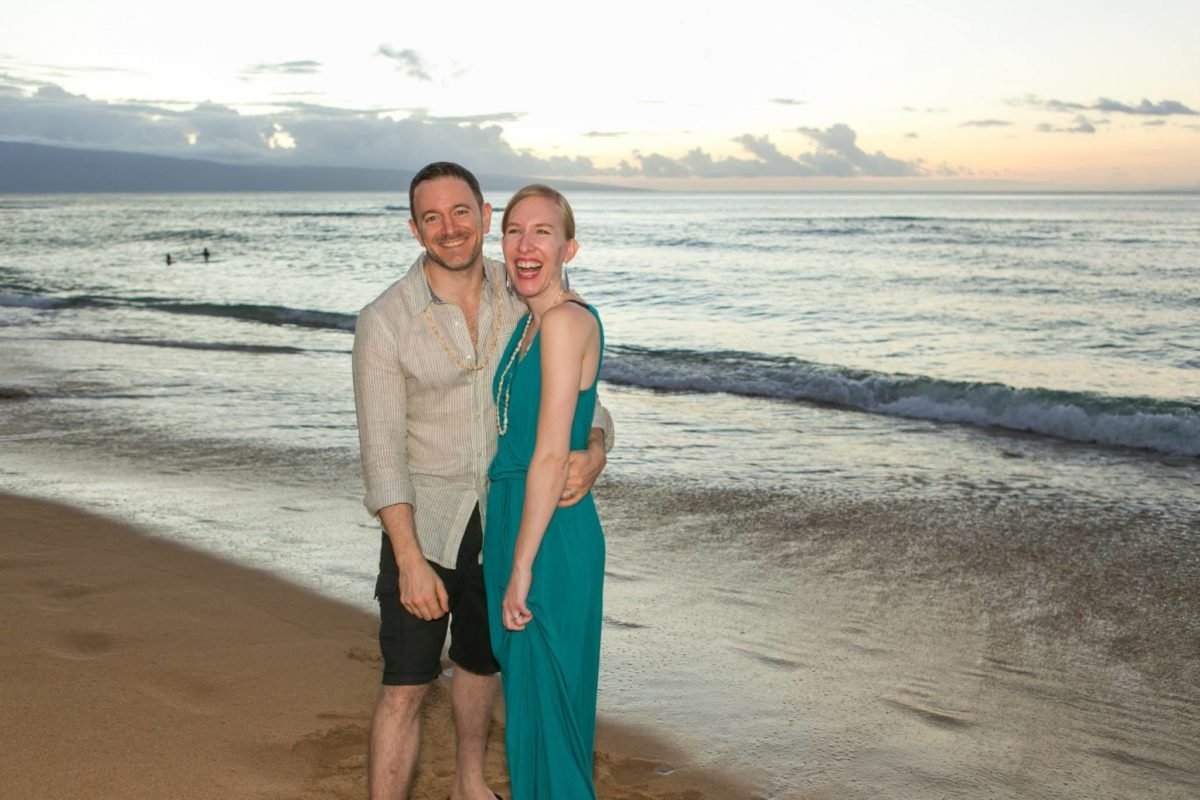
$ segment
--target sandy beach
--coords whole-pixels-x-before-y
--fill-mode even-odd
[[[373,617],[363,611],[307,592],[275,577],[164,541],[112,520],[69,507],[0,494],[0,613],[4,618],[0,665],[4,712],[0,720],[0,780],[5,798],[181,798],[365,798],[365,743],[378,680]],[[753,791],[704,771],[647,734],[602,721],[595,769],[600,797],[633,800],[690,800],[750,797]],[[414,800],[444,800],[453,772],[453,732],[444,681],[437,682],[427,707],[420,776]],[[489,781],[503,795],[508,788],[504,764],[502,709],[497,709],[489,755]]]

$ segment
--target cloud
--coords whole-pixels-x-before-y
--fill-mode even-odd
[[[371,116],[398,112],[423,113],[422,109],[384,108],[353,108],[337,107],[311,103],[303,101],[289,101],[267,104],[273,107],[316,116],[335,117],[341,117],[351,119],[366,115]]]
[[[132,75],[141,74],[138,70],[116,67],[85,65],[65,65],[39,63],[16,58],[4,53],[0,54],[0,84],[11,86],[23,86],[27,88],[34,88],[62,79],[71,79],[99,74],[108,75]]]
[[[525,116],[525,112],[497,112],[490,114],[471,115],[463,116],[428,116],[421,114],[422,118],[435,122],[455,124],[474,124],[478,125],[520,121]]]
[[[243,78],[248,78],[263,75],[306,75],[317,74],[324,67],[320,62],[312,60],[299,60],[275,63],[261,63],[248,66],[241,71]]]
[[[1200,115],[1200,113],[1174,100],[1163,100],[1157,103],[1153,103],[1144,97],[1138,106],[1130,106],[1111,99],[1101,98],[1093,108],[1100,111],[1122,113],[1136,115],[1168,116],[1173,115]]]
[[[632,133],[628,131],[590,131],[582,135],[586,138],[614,138],[627,136]]]
[[[1024,105],[1059,112],[1072,112],[1095,111],[1147,116],[1200,115],[1198,111],[1192,109],[1177,100],[1164,99],[1156,103],[1144,98],[1136,105],[1131,105],[1103,97],[1091,105],[1052,99],[1046,100],[1028,94],[1025,98],[1007,101],[1012,105]]]
[[[915,176],[923,174],[919,164],[891,158],[880,152],[868,154],[856,145],[857,134],[845,124],[836,124],[827,129],[803,128],[796,129],[815,143],[814,151],[792,156],[782,152],[768,137],[745,134],[734,139],[745,150],[749,157],[732,156],[717,158],[697,147],[679,158],[671,158],[658,153],[646,154],[635,152],[633,162],[624,160],[618,168],[618,173],[624,176],[641,176],[655,178],[733,178],[800,177]]]
[[[1001,127],[1010,126],[1013,124],[1011,121],[995,119],[983,119],[981,120],[972,120],[961,123],[960,127]]]
[[[806,101],[792,98],[771,98],[770,103],[788,106],[795,106],[804,105]]]
[[[902,110],[907,112],[924,113],[945,113],[948,109],[944,108],[934,107],[920,108],[908,106],[903,106]]]
[[[818,143],[817,153],[801,156],[802,160],[814,165],[821,164],[820,174],[839,174],[843,168],[850,168],[850,174],[877,177],[915,176],[921,174],[918,164],[892,158],[878,151],[870,155],[856,145],[857,134],[845,124],[838,123],[823,131],[810,128],[801,128],[797,130]]]
[[[1047,123],[1042,123],[1038,125],[1036,129],[1040,132],[1059,133],[1071,133],[1094,134],[1096,131],[1095,124],[1107,124],[1107,121],[1100,121],[1094,124],[1085,116],[1080,114],[1075,117],[1073,125],[1066,127],[1056,127]]]
[[[47,81],[28,78],[21,76],[11,74],[12,73],[0,73],[0,87],[7,91],[15,90],[19,91],[26,90],[35,90],[43,86],[47,85]]]
[[[416,51],[411,49],[398,50],[386,44],[381,44],[376,53],[396,62],[395,67],[409,77],[426,82],[432,82],[433,78],[430,69],[426,66],[424,58]]]
[[[688,177],[693,174],[689,168],[679,161],[659,154],[642,155],[635,152],[635,157],[640,161],[641,167],[635,174],[651,178],[671,178]]]
[[[910,138],[914,139],[919,138],[919,137],[918,133],[914,132],[909,132],[905,134],[905,138]]]
[[[752,155],[757,159],[757,165],[764,175],[781,176],[797,176],[814,174],[812,166],[782,153],[765,135],[757,137],[750,134],[745,134],[733,140],[739,143]]]
[[[235,163],[412,169],[439,159],[469,164],[476,172],[551,177],[599,177],[616,175],[650,178],[729,178],[829,176],[912,176],[926,174],[920,162],[909,162],[859,148],[856,132],[841,123],[825,129],[798,128],[811,145],[807,152],[784,153],[768,136],[747,133],[734,139],[742,153],[718,158],[697,147],[678,157],[635,151],[615,167],[598,167],[587,157],[543,156],[513,147],[505,137],[503,123],[519,120],[524,112],[504,111],[470,116],[436,117],[421,109],[357,109],[330,107],[298,101],[279,102],[263,113],[244,114],[216,102],[186,105],[178,101],[106,103],[70,93],[51,83],[32,91],[0,91],[0,138],[57,145],[210,159]],[[620,131],[592,131],[589,136],[617,137],[631,134]]]
[[[0,138],[55,145],[201,158],[237,163],[413,169],[438,159],[465,162],[481,173],[577,176],[605,174],[585,158],[542,158],[515,149],[504,139],[502,127],[493,122],[520,117],[516,111],[470,117],[436,118],[416,109],[403,118],[392,118],[393,109],[360,110],[336,108],[300,102],[282,103],[266,114],[242,114],[228,106],[207,102],[189,106],[132,102],[118,104],[101,102],[68,92],[55,85],[43,85],[31,94],[0,92]]]
[[[1141,124],[1147,127],[1153,127],[1164,126],[1167,124],[1166,120],[1157,119],[1143,121]]]

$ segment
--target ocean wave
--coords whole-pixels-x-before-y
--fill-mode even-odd
[[[34,398],[38,396],[37,390],[32,387],[24,386],[12,386],[0,385],[0,401],[9,400],[24,400]]]
[[[226,230],[197,228],[195,229],[169,229],[149,232],[140,237],[142,241],[152,242],[193,241],[227,241],[244,242],[249,240],[247,236],[241,233]]]
[[[65,299],[47,295],[10,291],[0,289],[0,307],[12,307],[42,309],[47,308],[56,308],[65,306],[70,302]]]
[[[160,397],[162,393],[154,393],[119,391],[98,387],[68,386],[43,387],[23,385],[0,385],[0,402],[9,401],[19,401],[39,399],[130,399],[139,400]]]
[[[303,327],[354,331],[357,315],[349,314],[272,305],[168,302],[151,302],[143,305],[163,312],[205,316],[232,318],[274,325],[293,325]]]
[[[369,218],[391,216],[382,212],[352,211],[277,211],[267,214],[266,216],[281,218]]]
[[[120,298],[102,295],[59,296],[50,294],[0,288],[0,306],[53,309],[101,307],[118,307],[150,309],[170,313],[238,319],[272,325],[293,325],[302,327],[354,331],[357,315],[351,314],[273,305],[204,303],[188,302],[166,298]]]
[[[670,391],[731,394],[803,402],[823,403],[885,415],[1008,429],[1079,442],[1146,449],[1174,455],[1200,457],[1200,405],[1136,397],[1111,397],[1085,392],[1073,392],[872,372],[737,352],[700,352],[685,350],[659,350],[613,345],[607,352],[602,379],[615,384]]]
[[[705,249],[719,246],[714,242],[709,240],[692,237],[667,237],[663,238],[652,239],[650,243],[650,247],[686,248]]]
[[[123,337],[80,337],[57,337],[57,340],[86,341],[110,344],[122,344],[139,346],[196,350],[235,352],[255,354],[297,354],[314,351],[308,348],[278,345],[267,345],[233,342],[213,342]],[[330,352],[324,349],[317,352]],[[333,352],[349,352],[340,350]]]

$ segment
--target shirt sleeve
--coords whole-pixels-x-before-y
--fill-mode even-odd
[[[603,431],[604,439],[604,444],[606,453],[611,451],[615,442],[615,430],[612,418],[608,410],[600,403],[598,392],[594,410],[591,428],[599,428]]]
[[[398,355],[396,333],[387,326],[375,308],[369,306],[360,313],[356,326],[352,358],[353,379],[363,478],[366,491],[363,503],[372,515],[377,515],[380,509],[398,503],[415,504],[415,492],[409,473],[407,455],[407,415],[406,377]]]

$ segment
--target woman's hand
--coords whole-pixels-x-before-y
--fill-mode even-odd
[[[502,621],[505,628],[511,631],[520,631],[525,629],[526,624],[532,620],[533,616],[527,607],[526,603],[532,580],[532,570],[514,565],[502,603]]]

